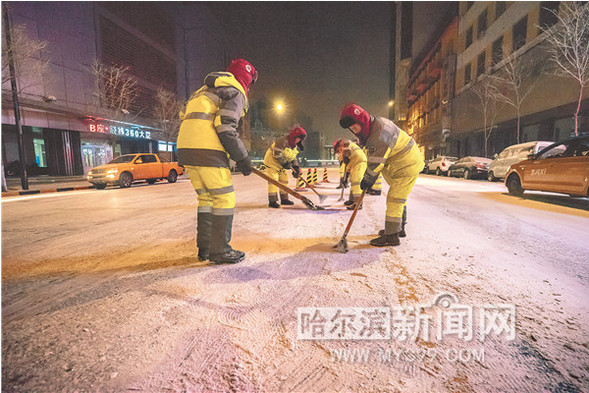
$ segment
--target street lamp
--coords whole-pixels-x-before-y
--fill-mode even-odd
[[[282,124],[282,118],[285,116],[286,112],[286,105],[282,102],[276,102],[274,107],[274,111],[275,111],[278,123],[278,128],[280,128]]]
[[[394,100],[392,100],[388,102],[388,106],[391,107],[394,105]]]

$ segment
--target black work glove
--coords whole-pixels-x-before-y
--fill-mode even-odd
[[[298,144],[297,142],[297,147],[300,153],[301,152],[304,150],[304,146],[302,141],[301,140]]]
[[[285,169],[291,169],[292,167],[291,162],[286,162],[288,163],[282,164],[282,167]]]
[[[238,161],[236,164],[236,169],[241,172],[244,176],[249,176],[252,172],[252,165],[251,161],[249,157],[247,157],[242,160]]]
[[[346,156],[344,156],[343,160],[346,165],[350,163],[350,158]]]
[[[365,174],[361,182],[361,184],[360,186],[362,190],[365,190],[370,188],[373,186],[377,179],[377,177],[372,177],[366,174]]]
[[[344,187],[346,187],[349,181],[350,173],[351,172],[346,172],[343,179],[343,183]]]
[[[295,179],[299,179],[297,178],[301,175],[301,171],[299,166],[297,165],[293,165],[292,168],[292,174]]]

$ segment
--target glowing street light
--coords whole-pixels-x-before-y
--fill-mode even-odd
[[[281,111],[283,110],[283,105],[281,104],[277,104],[276,109],[276,110],[280,112]]]
[[[392,100],[388,102],[388,106],[391,107],[394,105],[394,100]]]

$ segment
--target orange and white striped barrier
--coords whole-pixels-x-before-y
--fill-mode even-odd
[[[325,183],[329,183],[327,169],[327,167],[324,167],[323,180],[322,182]]]

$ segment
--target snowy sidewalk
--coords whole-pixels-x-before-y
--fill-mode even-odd
[[[29,190],[23,190],[21,186],[21,178],[7,178],[7,192],[2,192],[2,197],[7,197],[23,195],[31,195],[43,193],[48,193],[72,191],[94,189],[95,187],[89,183],[85,176],[40,176],[29,178]],[[178,178],[178,180],[182,180],[188,178],[184,175]]]

